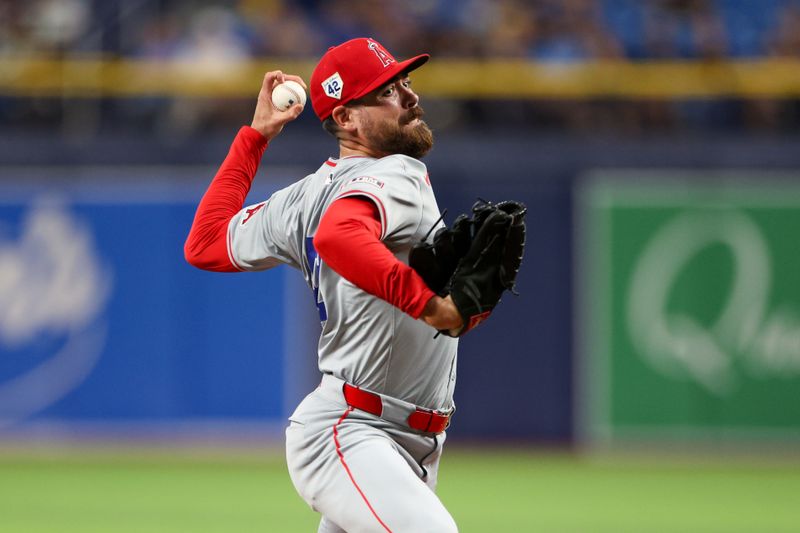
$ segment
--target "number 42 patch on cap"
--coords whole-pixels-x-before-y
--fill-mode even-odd
[[[342,92],[343,88],[343,82],[338,72],[337,72],[332,75],[322,82],[322,86],[325,94],[330,97],[337,99],[341,99]]]

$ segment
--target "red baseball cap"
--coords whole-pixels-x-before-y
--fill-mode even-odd
[[[310,94],[312,107],[321,121],[329,117],[335,107],[359,98],[388,82],[399,74],[416,69],[429,59],[429,54],[422,54],[407,60],[399,62],[378,42],[370,38],[356,38],[334,47],[329,48],[315,68],[310,79]]]

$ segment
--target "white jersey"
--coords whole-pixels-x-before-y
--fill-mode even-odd
[[[446,410],[451,407],[456,376],[457,340],[443,335],[434,338],[436,332],[421,320],[416,320],[391,304],[364,291],[340,276],[321,261],[313,247],[313,239],[324,211],[336,199],[349,196],[365,197],[374,202],[380,214],[382,229],[381,240],[398,259],[407,264],[409,251],[413,243],[424,238],[440,215],[425,165],[416,159],[401,154],[382,158],[352,157],[326,161],[315,173],[275,193],[265,202],[244,208],[231,220],[228,231],[228,248],[231,261],[241,270],[262,270],[285,263],[301,270],[314,293],[322,324],[319,346],[319,369],[357,386],[428,408]]]

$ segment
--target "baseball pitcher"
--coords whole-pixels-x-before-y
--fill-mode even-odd
[[[358,38],[329,49],[317,64],[308,87],[301,78],[278,71],[266,73],[251,126],[240,128],[228,155],[200,203],[184,249],[188,263],[212,271],[259,271],[286,263],[304,274],[322,323],[318,348],[321,385],[304,399],[291,416],[286,433],[286,456],[291,479],[305,501],[322,515],[319,532],[455,532],[458,526],[435,494],[438,465],[454,405],[458,338],[487,318],[505,290],[512,290],[524,246],[524,206],[515,202],[479,203],[449,228],[444,225],[425,165],[419,160],[432,148],[433,138],[408,75],[430,58],[426,53],[400,62],[374,39]],[[338,142],[340,156],[323,161],[316,171],[260,203],[242,207],[267,144],[304,109],[299,103],[281,111],[272,104],[272,90],[287,80],[308,88],[313,108],[325,128]]]

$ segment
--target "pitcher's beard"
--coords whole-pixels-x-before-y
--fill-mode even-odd
[[[380,122],[370,122],[365,134],[371,139],[373,146],[382,152],[390,154],[400,154],[419,159],[428,153],[433,146],[433,133],[424,121],[420,120],[415,125],[411,126],[407,123],[403,125],[386,121]],[[411,120],[422,115],[421,111],[414,114]]]

